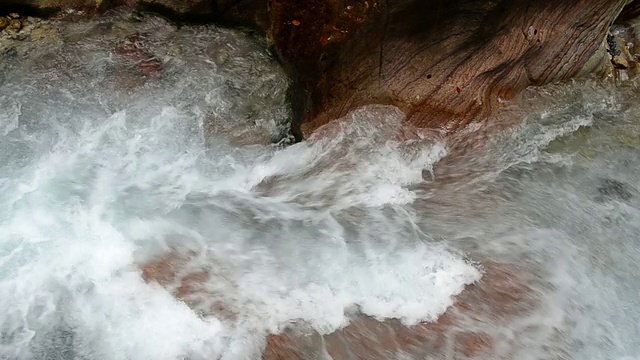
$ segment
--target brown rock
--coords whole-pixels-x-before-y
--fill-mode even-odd
[[[135,34],[126,38],[122,41],[117,44],[114,52],[119,55],[133,60],[138,61],[146,59],[153,56],[145,49],[144,45],[145,37],[140,34]]]
[[[474,359],[493,348],[493,339],[488,333],[465,330],[477,323],[485,325],[488,321],[496,327],[508,326],[508,322],[520,316],[526,315],[526,311],[535,304],[532,291],[523,281],[520,275],[524,271],[514,266],[489,262],[484,265],[485,273],[482,283],[469,287],[459,295],[456,304],[435,322],[423,323],[410,327],[405,326],[395,319],[379,321],[366,316],[358,316],[346,327],[324,337],[325,351],[335,359],[352,359],[383,360],[396,358],[399,353],[415,358],[439,358],[453,347],[457,356]],[[268,342],[265,353],[269,353],[272,359],[279,359],[276,355],[282,353],[283,359],[287,359],[290,354],[304,355],[294,333],[285,333],[277,336],[279,343]]]
[[[300,353],[292,339],[286,335],[271,335],[267,337],[267,344],[262,356],[262,360],[306,360]]]
[[[0,17],[0,30],[2,30],[6,28],[9,24],[9,20],[8,19],[4,17]]]
[[[137,68],[143,75],[148,76],[158,76],[163,72],[163,67],[161,61],[156,58],[147,58],[149,59],[142,60],[137,63]]]
[[[22,28],[22,24],[20,20],[18,19],[13,19],[9,20],[9,25],[8,23],[7,29],[18,31]]]
[[[419,127],[436,128],[451,132],[472,122],[484,119],[497,107],[500,99],[509,99],[529,85],[539,85],[587,73],[601,67],[604,54],[600,51],[607,28],[629,2],[621,17],[631,18],[640,6],[637,0],[574,0],[558,2],[531,2],[527,0],[455,0],[448,2],[425,0],[382,1],[378,0],[214,0],[42,0],[0,0],[4,7],[20,5],[41,9],[85,9],[89,12],[121,5],[154,10],[174,18],[255,26],[266,31],[268,39],[294,81],[290,92],[294,113],[293,131],[298,138],[362,105],[375,103],[396,105],[406,114],[410,123]],[[146,75],[159,73],[161,63],[149,60],[138,68]],[[626,67],[625,59],[614,61],[618,67]]]
[[[475,314],[480,314],[485,317],[495,319],[501,319],[512,317],[525,315],[535,304],[535,299],[532,295],[531,288],[527,286],[521,278],[517,275],[524,271],[512,265],[494,263],[489,261],[483,264],[485,274],[478,284],[470,285],[458,298],[456,307],[464,312],[471,312]]]
[[[115,53],[128,60],[134,62],[136,67],[141,74],[147,76],[157,76],[161,74],[163,70],[162,62],[145,46],[146,36],[139,34],[134,34],[119,42],[114,50]]]
[[[537,85],[569,78],[578,74],[602,45],[608,27],[626,4],[627,0],[578,0],[558,2],[531,2],[524,0],[485,1],[459,0],[447,2],[410,0],[395,2],[367,1],[338,1],[313,0],[302,2],[291,0],[271,1],[272,26],[270,35],[280,56],[297,83],[292,98],[297,100],[296,118],[306,136],[320,125],[342,116],[352,109],[369,103],[392,104],[398,106],[407,114],[409,122],[419,127],[432,127],[452,131],[473,121],[485,118],[498,105],[498,99],[509,99],[529,85]],[[299,27],[292,23],[299,20]]]
[[[517,267],[488,261],[484,264],[485,274],[482,281],[476,285],[470,286],[458,296],[456,304],[436,321],[409,327],[402,324],[396,319],[381,321],[362,315],[355,316],[348,326],[331,334],[320,337],[320,341],[309,341],[319,335],[300,334],[292,331],[268,336],[263,356],[264,360],[287,359],[295,360],[308,359],[310,353],[317,354],[327,353],[336,359],[354,359],[383,360],[395,358],[399,352],[418,358],[429,358],[441,355],[451,348],[458,354],[471,359],[493,349],[493,340],[489,334],[472,330],[474,323],[483,324],[490,323],[496,327],[505,326],[515,318],[526,315],[528,310],[536,304],[531,289],[522,281],[523,270]],[[202,310],[202,300],[212,296],[206,285],[213,273],[207,269],[198,268],[191,270],[191,265],[199,255],[195,252],[179,253],[174,251],[142,266],[142,277],[149,282],[158,282],[191,307]],[[236,315],[227,304],[216,302],[208,308],[208,312],[229,319],[234,319]]]
[[[492,341],[490,336],[485,333],[477,333],[465,332],[456,336],[455,346],[457,346],[457,350],[465,356],[469,358],[474,358],[481,354],[482,352],[491,348]]]
[[[351,324],[343,329],[323,337],[322,345],[325,349],[308,349],[300,345],[300,336],[289,333],[269,336],[262,359],[306,359],[313,358],[309,354],[321,354],[325,352],[335,359],[346,360],[357,360],[361,359],[374,360],[384,360],[398,358],[398,354],[403,354],[411,358],[440,358],[446,353],[451,345],[458,356],[462,355],[467,358],[476,358],[480,355],[492,349],[492,339],[487,333],[467,331],[455,333],[455,328],[461,324],[452,322],[451,315],[445,314],[439,322],[428,324],[422,324],[412,327],[407,327],[394,320],[379,321],[366,317],[359,317],[353,320]]]

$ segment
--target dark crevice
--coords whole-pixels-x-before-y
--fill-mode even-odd
[[[301,126],[307,115],[310,110],[310,98],[303,83],[299,80],[292,82],[287,93],[287,100],[291,107],[292,118],[291,125],[291,133],[294,137],[296,142],[301,142],[304,138],[301,128]]]
[[[211,8],[207,9],[203,9],[200,11],[191,11],[187,13],[181,14],[164,5],[156,3],[146,3],[142,2],[138,7],[139,10],[157,14],[181,25],[192,24],[206,24],[214,22],[215,18],[213,10],[216,2],[212,2]]]
[[[9,2],[10,3],[4,3],[0,2],[0,16],[5,15],[11,13],[18,13],[24,16],[31,16],[43,18],[47,18],[52,16],[58,13],[62,10],[60,7],[50,7],[42,8],[29,5],[25,4],[21,4]]]

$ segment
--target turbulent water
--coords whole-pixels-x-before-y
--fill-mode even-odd
[[[465,286],[481,279],[483,261],[520,265],[529,270],[527,280],[540,299],[534,309],[505,326],[477,325],[497,339],[489,357],[524,359],[634,359],[640,357],[639,194],[640,109],[637,88],[631,83],[621,86],[585,82],[533,90],[505,110],[505,116],[523,117],[522,123],[482,140],[486,145],[438,168],[439,161],[455,151],[445,139],[402,126],[402,115],[392,107],[372,106],[354,111],[338,125],[302,143],[286,147],[270,143],[286,135],[285,76],[264,50],[245,35],[209,27],[177,27],[156,18],[120,13],[91,22],[54,22],[39,26],[40,36],[0,43],[0,341],[0,359],[259,359],[267,336],[295,325],[327,335],[347,325],[351,316],[359,312],[379,319],[398,318],[407,325],[436,320]],[[192,293],[171,281],[145,281],[145,266],[167,255],[191,259],[175,272],[200,272],[199,293]],[[113,50],[136,32],[162,64],[161,74],[141,74],[136,63]],[[174,297],[176,291],[189,293],[190,299]]]

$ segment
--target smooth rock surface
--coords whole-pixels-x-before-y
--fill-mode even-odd
[[[524,1],[471,1],[460,0],[444,4],[436,1],[366,2],[356,16],[348,12],[362,2],[348,1],[340,12],[318,0],[296,6],[293,1],[277,1],[277,7],[272,4],[272,35],[281,56],[298,82],[296,99],[303,99],[297,114],[302,132],[307,135],[317,127],[344,114],[350,110],[369,103],[393,104],[403,109],[411,123],[416,126],[438,128],[447,131],[458,129],[491,113],[501,100],[511,98],[530,85],[539,85],[591,72],[603,64],[603,59],[591,59],[603,45],[607,29],[626,4],[624,0],[595,1],[587,0],[534,4]],[[316,22],[326,24],[321,31],[313,26]],[[293,25],[292,20],[300,21],[300,26]],[[320,12],[316,8],[332,10]],[[340,34],[334,41],[334,33]]]

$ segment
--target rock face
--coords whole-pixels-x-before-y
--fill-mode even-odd
[[[402,108],[413,125],[451,130],[487,116],[500,99],[508,99],[526,87],[566,79],[597,68],[607,56],[602,51],[599,58],[589,61],[603,45],[607,29],[626,4],[626,0],[580,0],[557,2],[533,2],[517,0],[489,1],[458,0],[444,3],[439,1],[355,1],[329,2],[342,11],[320,1],[300,2],[281,0],[272,2],[272,36],[279,54],[299,84],[297,91],[304,104],[298,114],[302,132],[306,134],[328,121],[339,117],[356,107],[370,103],[392,104]],[[325,24],[316,28],[315,23]]]
[[[411,327],[405,326],[395,319],[380,321],[364,316],[353,319],[349,325],[328,335],[310,334],[300,334],[292,331],[269,336],[262,360],[284,360],[325,359],[327,353],[332,359],[351,360],[365,359],[370,360],[381,360],[402,358],[413,359],[432,359],[447,358],[462,359],[485,358],[512,358],[494,348],[503,347],[517,347],[517,339],[499,339],[482,330],[482,324],[490,323],[494,330],[506,325],[502,321],[511,321],[525,315],[534,305],[537,300],[531,288],[523,284],[516,267],[489,263],[482,283],[468,287],[458,298],[458,302],[435,322],[419,324]],[[477,327],[478,330],[468,330]]]

